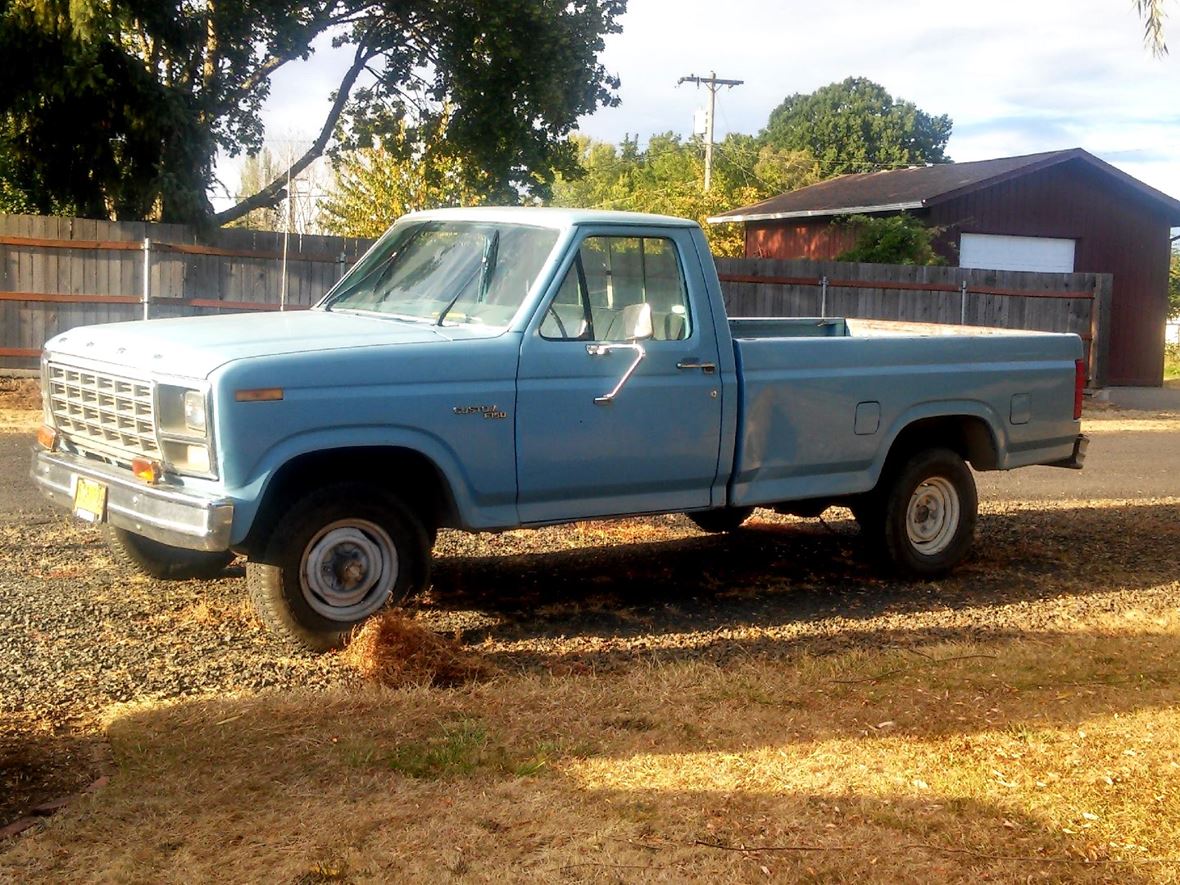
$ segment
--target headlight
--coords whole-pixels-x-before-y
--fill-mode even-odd
[[[184,420],[187,428],[202,434],[206,433],[206,414],[204,394],[200,391],[194,390],[186,390],[183,399]]]
[[[203,390],[172,384],[158,384],[156,396],[156,417],[161,453],[168,468],[182,474],[211,477],[216,475],[210,432],[211,416],[207,409],[207,395]]]
[[[202,439],[207,435],[208,425],[204,391],[170,384],[160,384],[157,389],[157,424],[162,434],[193,439]]]

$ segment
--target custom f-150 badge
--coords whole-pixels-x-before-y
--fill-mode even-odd
[[[459,415],[464,415],[481,414],[486,419],[505,419],[507,415],[506,411],[500,410],[497,405],[481,405],[459,406],[453,407],[454,414]]]

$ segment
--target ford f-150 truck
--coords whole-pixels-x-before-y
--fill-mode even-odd
[[[920,577],[941,574],[964,559],[973,542],[977,500],[972,471],[1049,464],[1080,468],[1086,448],[1079,424],[1084,370],[1078,336],[1034,333],[978,335],[852,334],[844,319],[728,319],[707,241],[697,224],[669,217],[571,210],[485,208],[421,212],[401,218],[312,310],[129,322],[72,329],[47,342],[43,359],[44,423],[33,458],[32,476],[45,494],[82,517],[101,524],[121,558],[158,577],[189,577],[218,571],[236,554],[245,554],[248,591],[263,621],[292,644],[319,651],[339,645],[364,618],[427,587],[431,544],[440,526],[479,531],[548,525],[590,518],[683,512],[706,532],[735,530],[756,506],[815,516],[831,505],[849,506],[867,537],[899,571]]]

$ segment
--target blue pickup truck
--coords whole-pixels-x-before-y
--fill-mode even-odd
[[[1080,468],[1087,443],[1079,430],[1084,366],[1077,336],[1021,333],[983,335],[853,334],[843,319],[728,319],[708,243],[696,223],[662,216],[531,208],[422,211],[399,220],[317,306],[308,311],[145,321],[76,328],[47,342],[43,360],[44,418],[32,474],[43,493],[81,517],[102,524],[118,556],[157,578],[208,575],[244,553],[249,593],[263,621],[291,644],[317,651],[339,646],[364,618],[427,587],[432,542],[439,527],[489,531],[640,514],[683,512],[706,532],[736,530],[756,506],[809,516],[837,504],[851,508],[869,543],[898,571],[913,576],[938,576],[962,561],[972,546],[978,501],[972,472],[1044,464]]]

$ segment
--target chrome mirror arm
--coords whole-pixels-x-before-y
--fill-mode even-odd
[[[589,356],[605,356],[616,350],[630,350],[636,354],[635,358],[613,389],[609,393],[594,398],[595,403],[601,405],[608,405],[612,402],[646,356],[646,352],[643,346],[637,343],[628,343],[588,344],[586,348]]]

